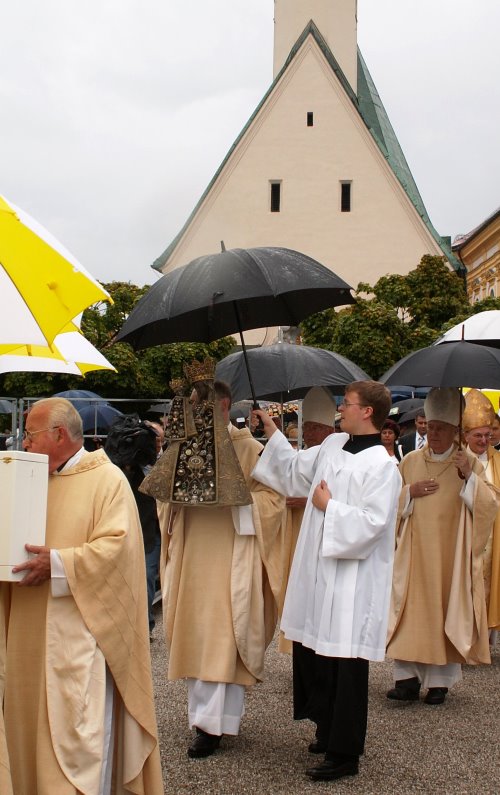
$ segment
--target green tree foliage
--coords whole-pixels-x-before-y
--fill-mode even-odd
[[[328,350],[336,350],[334,346],[336,342],[336,333],[338,321],[341,314],[330,308],[318,313],[311,315],[300,324],[303,340],[306,344]]]
[[[474,311],[468,302],[463,279],[448,269],[443,258],[425,255],[417,267],[407,275],[387,275],[380,278],[374,286],[361,282],[356,290],[357,300],[356,305],[337,312],[331,309],[308,318],[301,324],[303,340],[307,344],[333,350],[349,358],[361,367],[373,378],[377,378],[399,359],[412,351],[432,344],[441,332],[443,325],[452,318],[466,316]]]
[[[168,397],[171,393],[169,381],[181,375],[183,363],[209,355],[218,361],[230,353],[234,346],[234,338],[225,338],[209,344],[193,343],[178,343],[157,346],[136,352],[129,344],[114,342],[114,338],[137,302],[149,289],[147,285],[141,288],[127,282],[114,282],[103,285],[113,299],[114,303],[102,302],[91,307],[83,313],[81,328],[86,337],[110,362],[117,369],[116,373],[107,370],[91,371],[84,378],[44,373],[11,373],[0,376],[0,394],[6,396],[24,396],[35,397],[49,395],[69,389],[86,389],[108,398],[149,398]]]
[[[463,279],[448,269],[443,258],[426,255],[422,259],[417,268],[409,273],[406,278],[411,293],[408,309],[410,317],[410,325],[414,328],[424,325],[439,332],[442,326],[453,316],[468,309],[469,304]]]
[[[466,308],[443,325],[441,332],[442,334],[449,329],[473,315],[484,311],[493,310],[500,310],[500,298],[488,297],[480,301],[476,302],[472,305],[468,304]]]

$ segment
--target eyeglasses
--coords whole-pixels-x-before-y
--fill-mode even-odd
[[[34,431],[30,431],[24,430],[22,440],[33,441],[33,437],[38,434],[44,432],[56,430],[62,426],[56,426]]]
[[[345,400],[343,400],[340,405],[344,405],[343,406],[348,408],[352,406],[367,407],[367,404],[362,404],[354,402],[349,402]]]

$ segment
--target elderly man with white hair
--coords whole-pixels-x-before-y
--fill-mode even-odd
[[[0,695],[3,699],[5,743],[0,730],[0,788],[3,795],[81,795],[88,792],[97,795],[161,795],[163,791],[150,665],[144,559],[142,537],[135,500],[124,475],[101,450],[89,453],[84,450],[81,418],[70,402],[58,397],[38,401],[27,415],[24,449],[48,456],[48,487],[46,545],[26,545],[30,558],[12,569],[24,575],[18,583],[0,583]]]
[[[497,510],[493,488],[487,483],[482,463],[457,444],[461,395],[457,388],[432,389],[425,402],[428,447],[407,454],[400,465],[403,485],[394,569],[387,652],[394,660],[395,686],[386,693],[389,699],[401,701],[417,701],[421,687],[428,688],[424,703],[435,705],[443,703],[449,688],[461,678],[461,664],[490,663],[486,609],[483,575],[483,553]]]

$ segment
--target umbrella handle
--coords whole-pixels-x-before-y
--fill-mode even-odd
[[[253,404],[253,409],[259,409],[260,407],[256,399],[256,395],[248,359],[246,345],[243,336],[241,319],[237,302],[233,300],[233,305],[240,337],[243,355],[251,392]],[[264,426],[260,417],[254,431],[260,432],[264,432]]]
[[[257,403],[255,390],[250,369],[245,342],[243,336],[240,313],[238,305],[236,301],[233,301],[233,305],[237,322],[245,365],[249,381],[253,404],[253,409],[260,409],[259,404]]]

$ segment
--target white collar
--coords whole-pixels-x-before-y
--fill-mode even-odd
[[[454,445],[452,444],[448,450],[441,454],[438,454],[433,451],[429,447],[429,451],[431,459],[435,461],[443,461],[447,459],[453,451]]]
[[[486,450],[485,452],[481,454],[477,454],[472,451],[468,445],[467,447],[467,451],[473,455],[474,457],[485,465],[488,463],[488,453]]]
[[[71,468],[77,464],[85,452],[85,448],[82,446],[64,465],[60,470],[55,470],[57,471],[51,474],[59,474]]]

